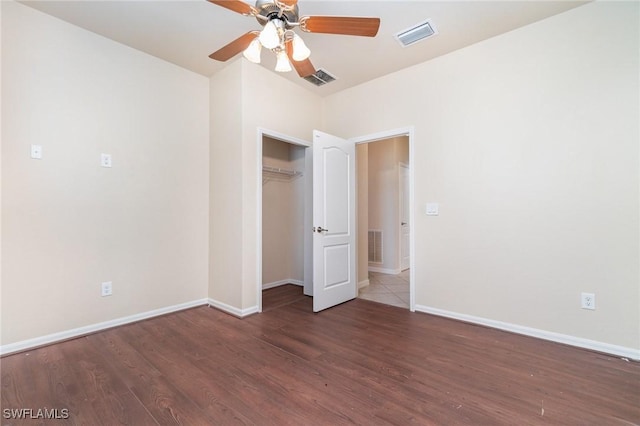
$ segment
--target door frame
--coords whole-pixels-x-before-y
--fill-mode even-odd
[[[313,193],[312,180],[312,165],[311,142],[261,127],[257,127],[257,162],[256,166],[257,174],[257,181],[256,200],[257,210],[256,227],[257,231],[256,256],[257,260],[256,275],[256,296],[258,312],[262,312],[262,272],[263,268],[262,261],[263,228],[262,223],[263,202],[262,183],[263,138],[268,137],[305,148],[305,167],[303,179],[305,179],[304,190],[304,229],[312,230],[312,198]],[[311,291],[312,285],[313,262],[312,257],[312,232],[304,232],[304,293],[306,294]]]
[[[402,184],[403,178],[402,176],[404,168],[410,173],[411,169],[408,163],[400,162],[398,163],[399,187],[399,196],[403,201],[403,195],[408,195],[404,193],[404,188]],[[400,223],[399,227],[398,238],[398,264],[401,271],[403,270],[402,265],[402,226]],[[402,215],[403,203],[401,200],[399,207],[399,217],[402,222]],[[411,234],[411,215],[409,218],[409,234]],[[411,261],[411,254],[409,251],[409,265]],[[409,204],[409,216],[411,212],[411,204]]]
[[[409,216],[411,225],[409,234],[410,242],[410,247],[409,251],[410,259],[409,263],[410,273],[410,301],[409,308],[411,312],[415,312],[415,218],[415,186],[414,145],[415,135],[414,137],[415,129],[413,125],[401,128],[393,129],[348,139],[357,144],[370,143],[386,139],[403,136],[407,136],[409,143]],[[358,186],[356,186],[356,195],[357,197]]]

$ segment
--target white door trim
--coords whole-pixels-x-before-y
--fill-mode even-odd
[[[309,148],[311,147],[311,143],[307,141],[264,128],[258,126],[257,131],[257,163],[256,168],[257,172],[256,191],[257,219],[256,217],[257,240],[256,245],[256,289],[258,312],[262,312],[262,242],[262,233],[263,229],[262,222],[262,177],[263,137],[265,136],[288,143]],[[304,175],[305,183],[304,229],[312,229],[311,206],[308,206],[309,200],[308,194],[312,191],[309,163],[310,152],[307,150]],[[308,271],[309,267],[312,263],[310,257],[312,254],[312,245],[311,232],[305,233],[304,242],[304,254],[305,260],[304,273],[305,289],[310,282],[312,271]]]
[[[402,226],[402,221],[403,203],[404,201],[403,196],[406,196],[404,187],[402,183],[404,179],[402,175],[403,173],[403,169],[406,169],[410,174],[410,169],[409,164],[403,162],[399,162],[398,172],[399,192],[401,201],[399,207],[399,216],[400,220],[398,236],[398,263],[400,271],[404,270],[403,267],[402,255],[403,251],[402,249],[403,245],[402,243],[403,239]],[[409,235],[411,231],[411,224],[409,221]],[[411,210],[411,205],[409,205],[409,210]],[[410,252],[409,255],[410,258]]]
[[[410,231],[410,311],[415,313],[415,222],[414,218],[415,212],[414,175],[414,149],[415,129],[413,125],[406,127],[388,130],[349,139],[357,144],[368,143],[400,136],[408,136],[409,142],[409,198],[409,202],[410,210],[409,214],[411,226]]]

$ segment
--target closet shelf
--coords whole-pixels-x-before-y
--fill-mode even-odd
[[[263,172],[263,183],[265,183],[265,179],[271,178],[275,178],[289,180],[297,177],[302,176],[302,172],[300,171],[269,166],[264,164],[262,168]]]

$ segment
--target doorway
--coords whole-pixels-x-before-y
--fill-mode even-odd
[[[311,250],[309,233],[303,231],[310,228],[311,215],[310,206],[311,202],[310,195],[311,173],[309,144],[304,141],[264,129],[258,129],[258,170],[259,184],[257,193],[259,238],[258,243],[257,291],[258,311],[261,312],[274,306],[263,306],[263,302],[270,304],[283,303],[283,297],[273,296],[280,293],[290,296],[295,293],[301,297],[311,294]],[[270,297],[263,298],[263,291],[270,291]]]
[[[414,311],[413,257],[413,230],[411,226],[413,217],[412,144],[412,127],[358,138],[356,148],[358,200],[358,297],[407,309]]]

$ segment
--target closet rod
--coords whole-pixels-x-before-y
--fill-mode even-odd
[[[275,167],[264,165],[263,164],[263,169],[262,167],[263,172],[274,173],[288,176],[292,177],[294,176],[298,176],[302,174],[302,172],[294,170]]]

